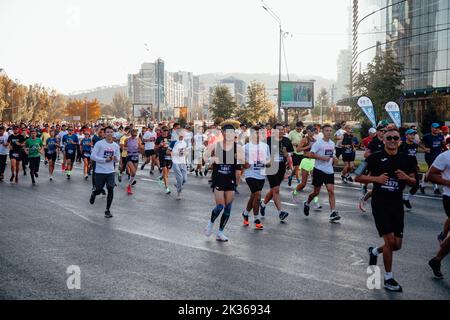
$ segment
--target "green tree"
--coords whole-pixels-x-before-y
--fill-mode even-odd
[[[237,109],[237,105],[229,90],[227,86],[217,86],[214,90],[212,99],[212,103],[209,109],[212,114],[212,119],[215,120],[219,118],[226,119],[230,119],[234,116]]]
[[[321,111],[321,107],[322,109],[324,119],[327,119],[331,117],[331,113],[330,100],[328,91],[324,88],[322,88],[317,97],[315,101],[315,105],[311,112],[313,116],[320,120]]]
[[[382,54],[375,57],[372,62],[368,64],[367,71],[359,75],[354,82],[354,92],[358,92],[361,95],[366,95],[370,97],[374,105],[377,120],[386,119],[390,119],[384,108],[385,104],[390,101],[398,101],[402,94],[402,85],[404,78],[402,74],[403,70],[403,65],[396,61],[392,51],[388,50]],[[354,106],[354,111],[358,119],[365,119],[365,116],[358,106]]]
[[[264,123],[268,122],[270,118],[274,115],[274,104],[266,97],[268,96],[264,84],[254,81],[247,88],[247,92],[248,100],[245,106],[239,108],[237,112],[237,118],[240,122],[250,124]]]

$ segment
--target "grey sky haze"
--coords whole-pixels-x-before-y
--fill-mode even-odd
[[[214,72],[278,73],[278,32],[276,22],[262,9],[260,0],[168,0],[162,1],[122,0],[0,0],[0,68],[4,68],[10,77],[19,79],[22,84],[39,83],[54,88],[63,93],[100,86],[125,83],[128,73],[136,73],[142,62],[163,58],[169,71],[185,70],[198,74]],[[282,20],[285,30],[293,33],[293,37],[285,39],[286,54],[290,73],[302,75],[315,75],[331,78],[336,78],[336,61],[339,50],[346,48],[348,43],[347,30],[349,0],[266,0]],[[144,43],[149,43],[150,53],[145,50]],[[283,64],[284,77],[286,72]]]

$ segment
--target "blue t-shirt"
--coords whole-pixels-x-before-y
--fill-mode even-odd
[[[83,138],[81,142],[83,153],[91,153],[91,152],[92,146],[91,148],[92,139],[90,138]]]
[[[68,135],[64,135],[63,140],[63,144],[65,145],[65,149],[70,153],[70,151],[75,151],[77,147],[78,143],[78,139],[77,135],[74,134],[70,135],[66,134]]]
[[[46,143],[47,153],[50,154],[54,154],[56,151],[57,143],[57,139],[55,138],[51,138],[51,137],[47,139]]]
[[[425,146],[425,147],[430,149],[430,153],[425,154],[433,157],[437,157],[442,151],[443,147],[444,136],[439,134],[440,135],[438,135],[427,134],[423,136],[423,142]]]

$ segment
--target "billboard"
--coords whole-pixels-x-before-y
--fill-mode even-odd
[[[145,104],[134,104],[133,107],[133,116],[136,118],[141,118],[152,117],[152,110],[153,106],[150,104],[151,105]]]
[[[298,82],[282,81],[279,85],[281,96],[281,108],[314,108],[314,82]]]

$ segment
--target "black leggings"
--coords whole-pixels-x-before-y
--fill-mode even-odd
[[[0,155],[0,175],[3,175],[6,167],[7,157],[7,155]]]
[[[114,187],[107,187],[107,201],[106,210],[109,211],[113,200],[114,194]],[[99,189],[101,190],[94,190],[93,192],[95,195],[96,196],[100,195],[102,193],[103,189]]]

